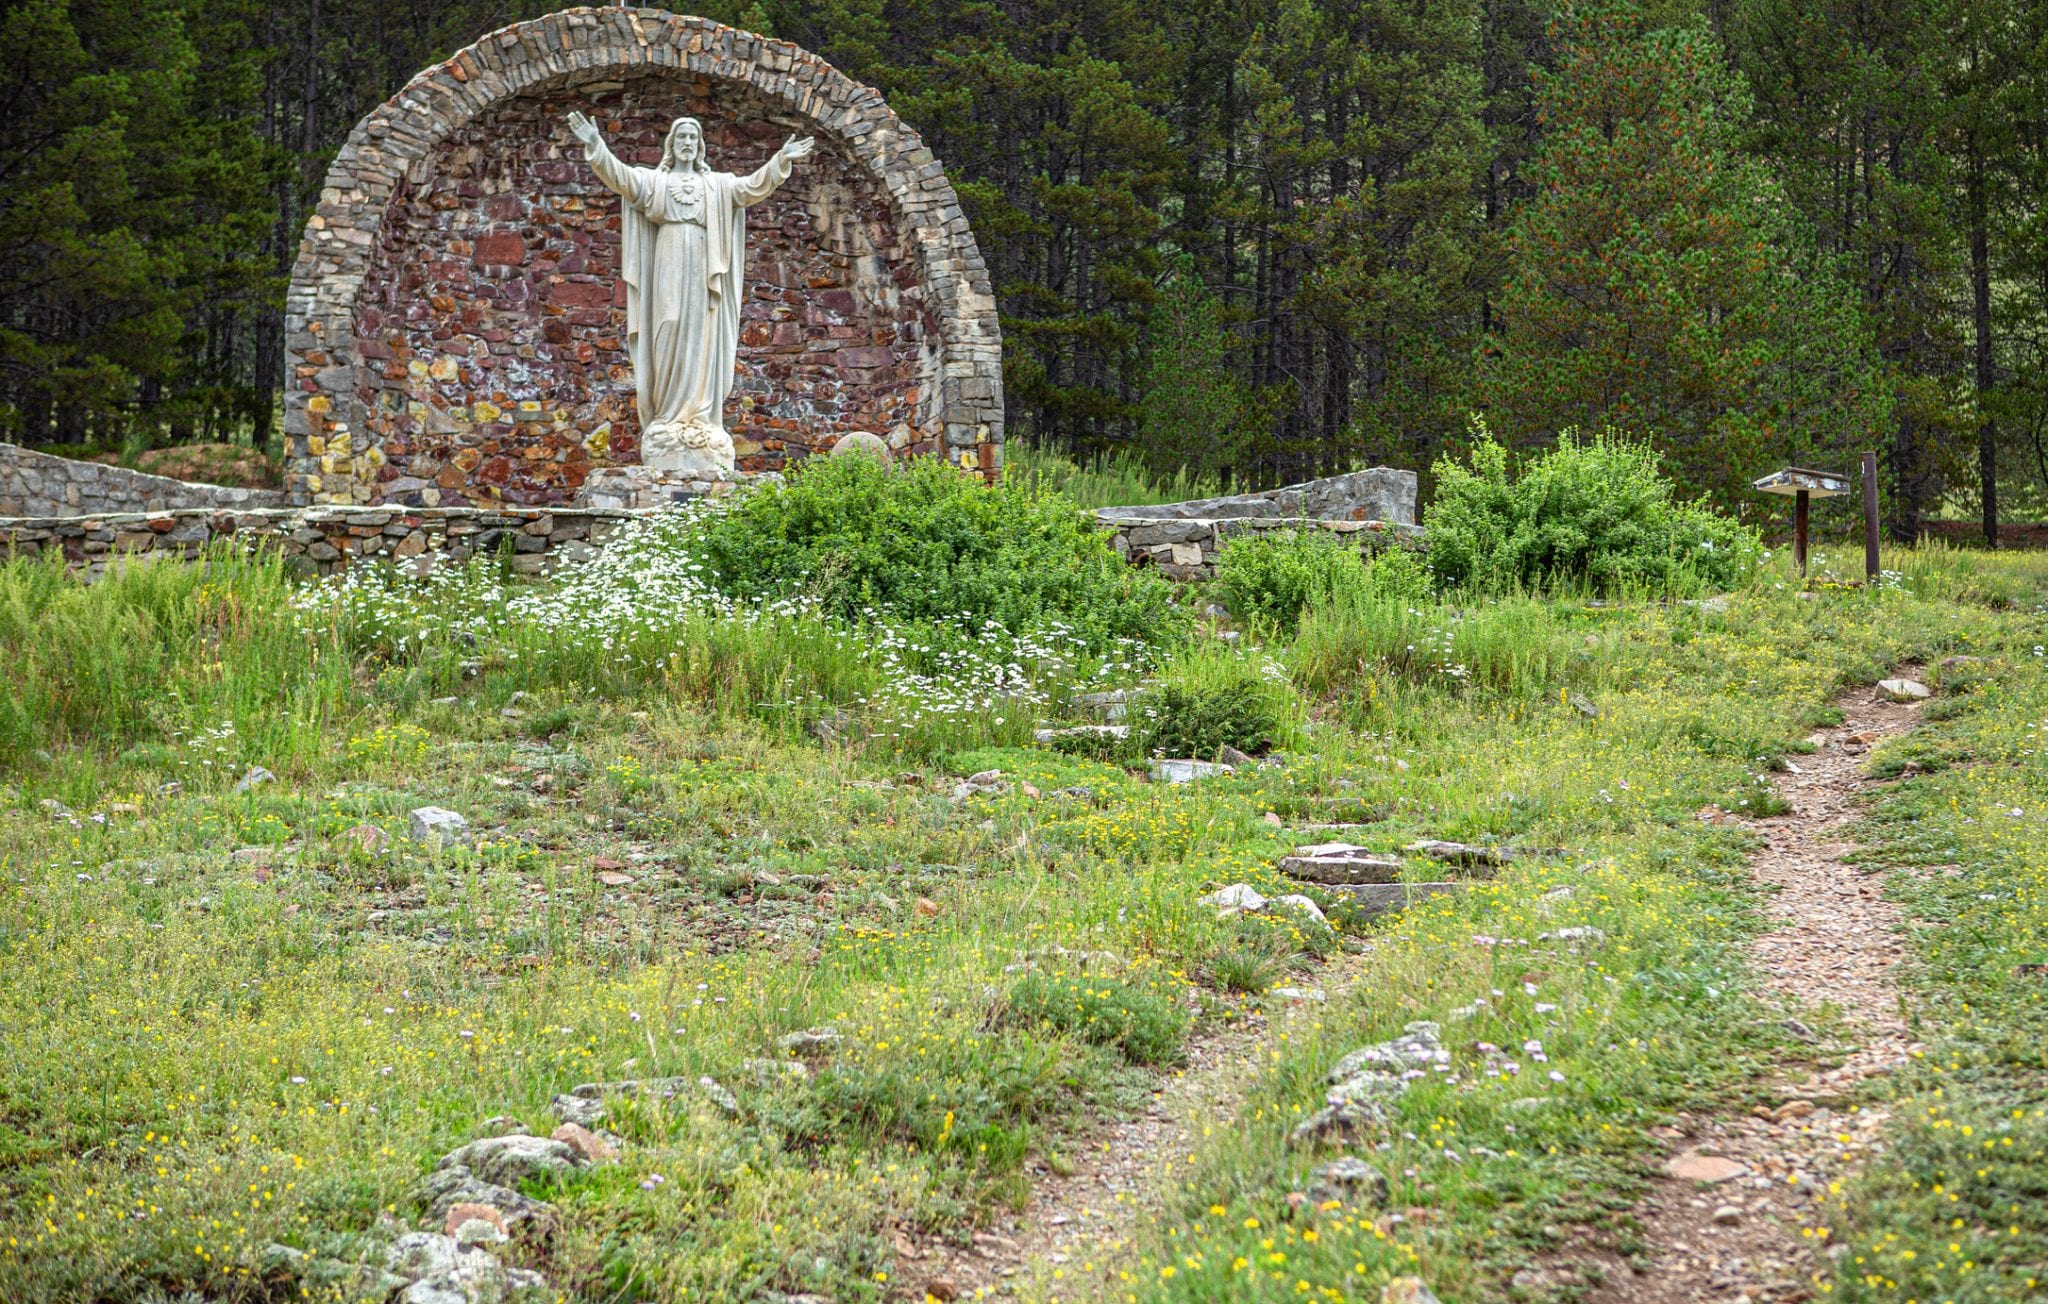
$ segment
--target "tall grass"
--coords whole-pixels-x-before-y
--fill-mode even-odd
[[[1291,650],[1297,680],[1313,694],[1332,694],[1359,682],[1385,678],[1452,689],[1468,686],[1504,696],[1543,694],[1590,677],[1594,663],[1584,655],[1584,629],[1572,627],[1557,604],[1525,596],[1506,597],[1458,606],[1347,588],[1308,608]]]
[[[1130,452],[1099,453],[1083,464],[1059,452],[1018,441],[1005,447],[1006,477],[1031,483],[1041,490],[1062,493],[1085,511],[1103,507],[1161,504],[1219,495],[1224,491],[1219,477],[1193,472],[1183,466],[1168,476],[1156,473]]]
[[[0,688],[0,761],[72,743],[125,744],[143,740],[173,741],[199,730],[231,731],[242,748],[273,764],[307,759],[321,748],[320,735],[331,719],[350,710],[352,667],[334,640],[303,630],[290,607],[294,585],[278,559],[218,551],[195,565],[132,565],[111,570],[92,586],[79,585],[54,559],[12,561],[0,566]]]

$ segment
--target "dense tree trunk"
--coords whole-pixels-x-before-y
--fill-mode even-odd
[[[1991,402],[1997,379],[1992,324],[1991,281],[1989,250],[1989,223],[1984,160],[1975,129],[1967,135],[1969,235],[1977,418],[1979,423],[1978,457],[1983,535],[1988,546],[1998,547],[1997,438]]]

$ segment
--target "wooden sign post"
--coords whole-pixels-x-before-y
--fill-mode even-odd
[[[1753,487],[1762,492],[1792,496],[1794,500],[1794,558],[1802,578],[1808,573],[1810,500],[1845,495],[1851,491],[1846,475],[1795,468],[1787,468],[1755,481]]]

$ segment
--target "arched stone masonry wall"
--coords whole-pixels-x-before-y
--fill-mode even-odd
[[[288,299],[287,490],[294,502],[437,504],[566,503],[592,468],[637,462],[638,438],[618,276],[619,201],[591,175],[565,122],[572,108],[591,113],[623,160],[652,164],[668,122],[685,113],[703,118],[717,168],[744,173],[761,164],[787,134],[816,134],[819,148],[776,195],[748,213],[749,260],[737,383],[726,415],[743,471],[773,469],[861,429],[992,472],[1000,463],[1000,335],[987,273],[942,167],[878,97],[796,47],[661,10],[573,9],[495,32],[419,78],[360,124],[336,160],[307,230]]]

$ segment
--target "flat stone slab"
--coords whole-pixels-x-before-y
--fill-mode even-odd
[[[1879,693],[1889,701],[1898,702],[1909,702],[1929,699],[1932,695],[1931,690],[1924,684],[1918,681],[1904,678],[1891,678],[1880,681],[1877,686]]]
[[[1327,885],[1386,884],[1397,881],[1402,865],[1400,861],[1371,854],[1365,848],[1341,842],[1298,847],[1295,855],[1283,858],[1277,865],[1281,873],[1301,881]]]
[[[1511,857],[1497,849],[1435,839],[1425,839],[1407,845],[1404,849],[1407,853],[1427,856],[1444,863],[1478,867],[1501,867],[1509,863]]]
[[[1153,780],[1174,784],[1188,783],[1199,779],[1230,775],[1235,771],[1230,766],[1193,759],[1164,759],[1153,763],[1150,773]]]
[[[1746,1165],[1732,1158],[1703,1155],[1693,1151],[1686,1151],[1672,1157],[1664,1166],[1665,1173],[1674,1179],[1712,1185],[1722,1183],[1750,1172]]]
[[[1460,882],[1438,882],[1332,885],[1331,890],[1345,895],[1368,918],[1404,909],[1435,896],[1464,892],[1470,885]]]

